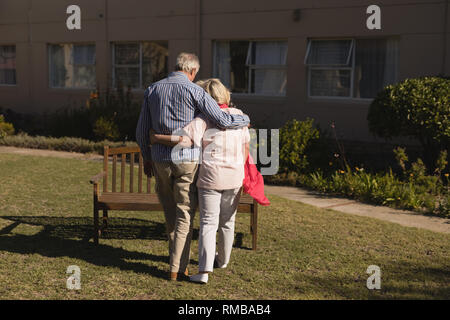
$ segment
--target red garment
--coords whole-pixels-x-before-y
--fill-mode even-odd
[[[219,104],[219,107],[222,109],[230,107],[226,104]]]
[[[264,194],[264,182],[263,178],[261,174],[257,169],[251,156],[249,155],[247,159],[244,167],[245,171],[245,176],[243,182],[243,186],[244,192],[249,194],[261,205],[266,206],[270,205],[270,201],[266,197]]]

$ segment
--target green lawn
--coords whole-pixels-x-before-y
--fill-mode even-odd
[[[79,160],[0,154],[0,299],[276,299],[425,299],[450,299],[450,235],[436,233],[318,208],[271,196],[272,206],[260,208],[258,250],[250,251],[249,214],[238,214],[236,229],[237,236],[229,267],[215,271],[207,285],[167,281],[168,262],[163,213],[123,212],[110,212],[110,231],[97,248],[92,243],[92,188],[87,180],[102,169],[101,162]],[[66,267],[77,264],[81,269],[82,290],[76,291],[66,289]],[[381,290],[367,290],[366,285],[368,265],[379,265],[382,273]],[[197,238],[195,234],[190,270],[197,271]]]

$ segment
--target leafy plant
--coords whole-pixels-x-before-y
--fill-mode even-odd
[[[105,117],[101,117],[96,120],[93,130],[93,131],[96,137],[100,139],[116,140],[118,139],[120,135],[118,127],[111,119],[106,119]]]
[[[397,84],[388,86],[379,93],[370,106],[367,119],[370,131],[379,136],[389,139],[393,137],[403,136],[415,138],[419,141],[423,148],[424,154],[424,158],[430,167],[435,164],[440,150],[447,150],[450,145],[450,80],[438,77],[426,77],[422,78],[407,79]]]
[[[281,171],[291,171],[299,173],[306,169],[309,164],[307,153],[308,149],[314,141],[318,140],[320,136],[320,130],[314,127],[314,119],[308,119],[305,121],[299,121],[295,119],[292,119],[285,124],[280,130],[280,149],[279,154]]]
[[[59,137],[77,137],[85,139],[98,141],[106,138],[118,141],[134,141],[136,127],[141,107],[141,102],[133,99],[130,88],[126,89],[119,87],[114,90],[107,88],[104,92],[96,91],[91,93],[85,105],[73,108],[62,108],[52,113],[31,115],[32,114],[21,114],[10,110],[6,110],[6,118],[13,122],[19,132],[22,131],[32,135]]]
[[[10,123],[6,122],[3,115],[0,114],[0,138],[4,138],[4,137],[9,135],[13,135],[15,130],[14,131],[14,126]]]
[[[0,140],[0,145],[9,146],[38,149],[44,149],[84,153],[94,153],[103,154],[105,144],[111,147],[130,146],[136,146],[136,143],[132,142],[114,142],[106,140],[96,142],[80,138],[70,137],[59,137],[33,136],[23,133],[16,134],[18,135],[7,136]]]

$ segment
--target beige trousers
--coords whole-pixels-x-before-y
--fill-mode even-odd
[[[197,190],[196,183],[198,171],[198,163],[194,162],[175,164],[171,162],[153,162],[154,171],[156,182],[156,190],[160,201],[164,210],[169,244],[170,272],[184,272],[189,264],[190,256],[190,247],[192,236],[193,222],[198,202]]]

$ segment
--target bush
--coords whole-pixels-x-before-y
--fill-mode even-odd
[[[120,135],[118,127],[114,122],[114,121],[110,119],[106,119],[105,117],[99,117],[101,118],[97,119],[94,125],[93,131],[96,137],[101,139],[116,140],[120,137]]]
[[[5,122],[4,116],[0,114],[0,138],[4,138],[6,136],[15,134],[14,133],[14,126],[10,123]]]
[[[450,80],[437,77],[423,77],[425,78],[408,79],[400,83],[388,86],[378,94],[370,106],[367,119],[370,131],[377,135],[388,139],[400,136],[411,137],[417,139],[423,147],[424,157],[428,165],[434,164],[441,150],[447,150],[450,145]]]
[[[280,168],[281,173],[295,172],[300,174],[322,166],[328,163],[331,152],[328,147],[329,145],[326,139],[326,133],[321,131],[319,128],[314,126],[314,120],[309,118],[304,121],[299,121],[295,119],[288,121],[280,130],[280,146],[279,150]]]
[[[404,148],[398,148],[393,151],[402,170],[402,176],[395,175],[391,168],[388,172],[380,173],[370,173],[359,167],[352,168],[348,166],[344,169],[340,169],[327,174],[320,170],[309,173],[298,174],[294,172],[279,174],[275,176],[266,177],[266,180],[276,184],[284,184],[307,187],[321,192],[342,195],[363,201],[380,205],[386,205],[396,208],[408,209],[445,216],[450,216],[450,196],[449,173],[445,173],[447,163],[441,160],[448,155],[444,152],[439,157],[436,171],[434,175],[426,175],[427,169],[421,158],[411,164]]]
[[[134,141],[136,127],[141,107],[141,103],[137,101],[133,100],[130,87],[126,90],[120,87],[112,91],[107,89],[101,94],[97,91],[91,93],[85,105],[75,108],[62,108],[52,113],[32,115],[26,114],[20,114],[10,110],[6,110],[6,118],[13,122],[18,130],[33,135],[59,137],[76,137],[96,141],[107,139],[115,141]]]
[[[125,143],[108,141],[107,140],[96,142],[80,138],[68,137],[60,137],[60,138],[40,136],[32,136],[23,133],[13,136],[7,136],[0,140],[0,145],[27,148],[52,150],[83,153],[94,153],[103,154],[104,146],[107,145],[111,147],[130,146],[136,146],[136,143],[130,142]]]

